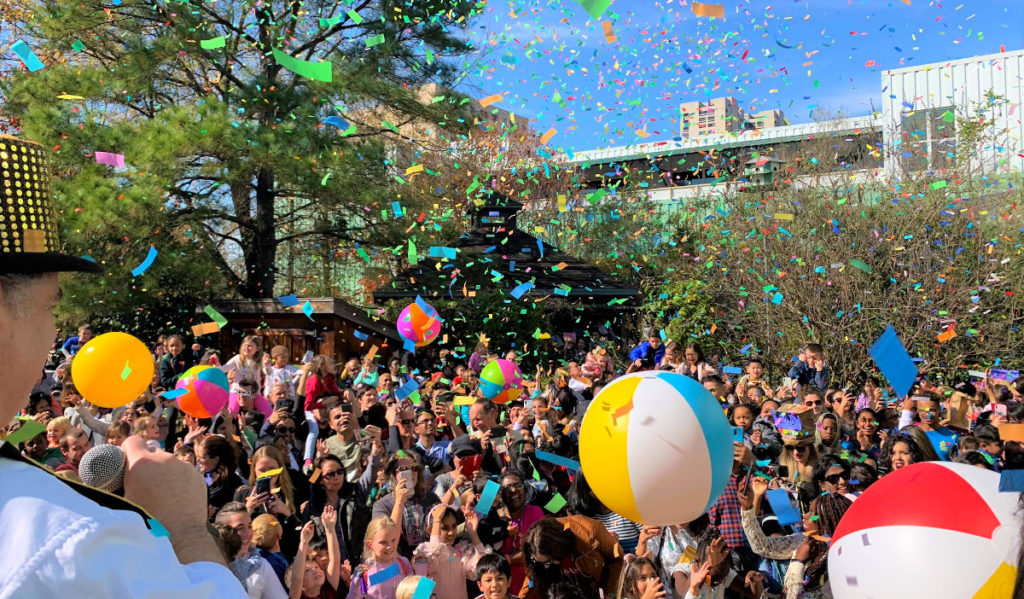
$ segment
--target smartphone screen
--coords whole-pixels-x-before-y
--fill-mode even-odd
[[[398,473],[398,479],[399,483],[403,485],[407,488],[411,490],[413,489],[413,484],[414,476],[412,471],[403,471]]]
[[[255,491],[257,495],[270,492],[270,477],[265,478],[260,478],[256,480]]]

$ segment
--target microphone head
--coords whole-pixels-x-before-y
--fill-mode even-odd
[[[89,449],[84,455],[79,465],[79,476],[84,484],[111,493],[117,493],[122,490],[127,464],[126,456],[119,447],[105,443]]]

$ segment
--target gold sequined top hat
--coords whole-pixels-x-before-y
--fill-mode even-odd
[[[99,264],[80,258],[59,253],[58,229],[54,204],[49,188],[49,175],[44,149],[37,143],[0,134],[0,273],[35,273],[77,271],[100,271]]]

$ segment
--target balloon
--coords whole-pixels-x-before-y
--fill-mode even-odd
[[[595,495],[608,508],[630,520],[653,526],[663,526],[691,521],[707,511],[718,499],[728,482],[733,463],[733,449],[730,426],[717,400],[698,381],[672,372],[646,371],[627,375],[614,380],[594,398],[581,423],[579,449],[582,470]]]
[[[185,390],[185,394],[177,396],[178,405],[186,414],[198,418],[211,418],[223,409],[229,400],[229,384],[227,376],[220,368],[206,365],[200,365],[191,368],[181,375],[176,384],[176,389]]]
[[[895,597],[941,599],[993,599],[1011,597],[1013,589],[1020,541],[1021,520],[1017,512],[1018,493],[999,493],[999,474],[972,465],[948,462],[924,462],[905,467],[885,476],[868,488],[849,508],[834,532],[828,556],[830,586],[835,599],[865,599],[869,597]]]
[[[427,312],[417,303],[410,304],[403,309],[396,323],[399,334],[405,339],[414,343],[416,347],[423,347],[436,340],[441,330],[441,320],[437,316],[436,310],[424,301],[424,305],[428,308]]]
[[[87,342],[79,351],[72,361],[71,372],[75,387],[88,402],[103,408],[114,408],[123,406],[135,400],[152,384],[155,369],[153,357],[144,343],[132,335],[120,332],[112,332],[100,335]]]
[[[498,359],[487,363],[480,375],[480,388],[486,398],[496,403],[504,404],[514,400],[523,392],[523,378],[518,366],[513,362],[503,359]]]

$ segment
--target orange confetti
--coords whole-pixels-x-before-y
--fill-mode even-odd
[[[503,100],[503,96],[500,94],[495,94],[484,98],[480,101],[481,107],[487,107]]]
[[[617,38],[614,32],[612,26],[612,22],[609,20],[607,20],[602,22],[603,31],[605,36],[606,41],[610,44],[616,42]]]
[[[715,4],[692,2],[691,7],[693,14],[700,17],[717,18],[721,19],[724,18],[724,4]]]
[[[952,326],[942,333],[937,336],[937,338],[940,343],[944,343],[950,340],[956,336],[956,334]]]
[[[876,65],[876,61],[874,60],[869,60],[865,62],[865,67],[872,67]]]
[[[636,130],[635,133],[640,137],[645,138],[650,136],[651,135],[647,132],[643,130]]]
[[[555,128],[551,128],[541,137],[540,141],[542,145],[546,145],[549,141],[557,132]]]

